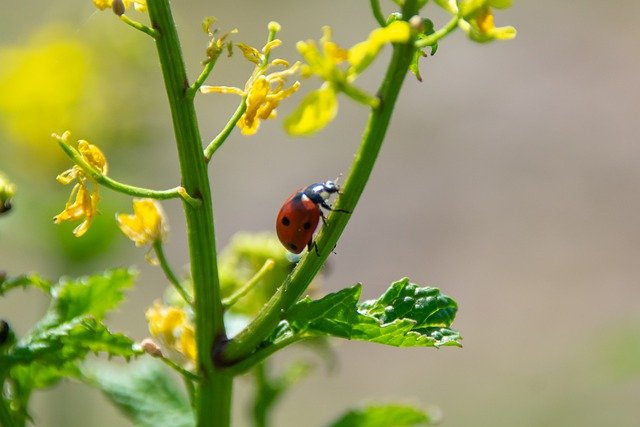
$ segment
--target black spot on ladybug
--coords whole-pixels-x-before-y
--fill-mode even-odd
[[[281,222],[284,226],[288,226],[290,225],[290,221],[288,217],[284,216],[281,221]]]
[[[297,251],[298,249],[298,248],[295,244],[291,243],[289,243],[288,246],[291,250]]]
[[[311,226],[310,222],[306,222],[303,224],[303,228],[306,230],[308,230]]]

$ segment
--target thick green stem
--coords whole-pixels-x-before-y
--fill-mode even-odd
[[[148,0],[148,10],[152,26],[157,33],[156,44],[170,106],[178,152],[183,185],[189,195],[199,198],[202,202],[200,206],[183,203],[187,224],[191,271],[194,290],[196,337],[198,357],[197,368],[201,380],[198,384],[196,411],[197,426],[229,427],[230,423],[230,411],[232,387],[232,378],[213,367],[212,352],[215,346],[226,339],[217,266],[216,247],[210,185],[193,100],[187,94],[189,85],[175,24],[171,12],[168,0]]]
[[[313,250],[306,254],[254,320],[228,344],[224,352],[224,361],[232,365],[252,354],[259,345],[272,331],[280,320],[283,313],[298,300],[320,269],[335,246],[351,215],[333,211],[327,220],[328,226],[323,228],[316,239],[318,254]],[[383,82],[378,92],[381,101],[378,108],[372,109],[367,126],[363,135],[361,145],[355,156],[352,166],[343,188],[343,193],[338,199],[334,209],[353,212],[369,178],[384,139],[399,92],[410,65],[414,52],[413,40],[408,43],[394,45],[393,54]],[[418,12],[416,0],[406,0],[403,9],[403,16],[406,21]]]

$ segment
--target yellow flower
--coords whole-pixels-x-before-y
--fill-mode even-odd
[[[83,222],[73,230],[73,234],[77,237],[81,237],[88,229],[92,222],[97,212],[97,205],[99,197],[96,185],[94,193],[89,193],[85,184],[79,182],[74,187],[63,211],[54,217],[54,223],[58,224],[64,221],[76,221],[84,218]]]
[[[355,87],[352,83],[373,61],[385,45],[392,43],[407,43],[411,37],[411,29],[410,24],[404,21],[395,21],[385,27],[376,29],[371,32],[366,40],[355,45],[349,49],[344,49],[332,41],[332,32],[329,26],[322,27],[323,34],[318,45],[314,40],[300,41],[296,46],[306,63],[301,66],[301,74],[306,77],[316,75],[325,82],[320,89],[310,92],[294,112],[285,119],[285,128],[291,135],[309,135],[322,129],[336,116],[338,107],[337,100],[337,93],[342,92],[357,101],[373,107],[378,106],[378,99]]]
[[[494,19],[491,7],[487,6],[483,6],[476,11],[469,19],[460,21],[459,25],[468,35],[473,40],[479,42],[486,42],[496,40],[506,40],[513,39],[516,35],[516,30],[513,26],[496,27],[494,23]]]
[[[88,229],[96,215],[97,211],[97,206],[99,199],[98,184],[77,165],[76,165],[57,176],[57,181],[64,185],[76,181],[64,210],[59,214],[54,217],[54,223],[58,224],[64,221],[76,221],[84,218],[83,222],[73,230],[73,234],[77,237],[81,237]],[[106,175],[108,168],[108,164],[105,156],[97,147],[84,140],[80,140],[78,144],[78,151],[82,160],[101,174]],[[53,135],[66,144],[70,134],[67,130],[61,137]],[[89,183],[93,185],[93,190],[90,192],[88,188]]]
[[[146,12],[147,9],[146,0],[121,0],[126,10],[133,6],[136,11],[142,12]],[[95,6],[100,10],[104,10],[108,8],[112,8],[112,4],[115,0],[92,0]]]
[[[165,306],[157,300],[146,312],[146,316],[150,332],[161,344],[165,348],[175,355],[188,361],[195,362],[197,355],[194,326],[186,311],[175,307]]]
[[[116,214],[116,219],[119,227],[124,234],[138,246],[142,246],[163,240],[165,236],[167,228],[163,211],[160,205],[157,201],[150,199],[133,199],[133,214]]]
[[[285,85],[288,77],[296,73],[299,66],[299,62],[290,66],[287,61],[280,59],[275,59],[266,64],[266,60],[271,50],[281,44],[280,40],[276,39],[267,43],[261,51],[241,43],[237,44],[245,58],[256,65],[254,71],[243,89],[224,86],[211,86],[203,85],[200,89],[202,93],[221,93],[238,95],[244,98],[246,107],[245,111],[236,124],[244,135],[251,135],[257,133],[261,120],[276,118],[276,109],[281,101],[296,92],[300,86],[298,80],[286,89]],[[276,66],[284,66],[285,70],[266,74],[267,69]]]

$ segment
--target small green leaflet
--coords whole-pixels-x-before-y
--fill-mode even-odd
[[[13,277],[7,277],[0,273],[0,296],[15,288],[21,288],[25,289],[28,287],[35,287],[49,294],[51,287],[51,283],[34,274],[30,274]]]
[[[100,274],[73,280],[63,279],[50,290],[53,300],[50,311],[54,311],[61,321],[66,321],[82,315],[90,315],[98,319],[103,319],[108,312],[120,304],[124,298],[124,291],[133,285],[136,275],[135,269],[113,269]]]
[[[424,347],[461,346],[459,332],[449,328],[455,317],[457,305],[453,299],[441,293],[439,289],[430,287],[421,287],[404,278],[396,282],[378,299],[358,303],[362,288],[360,284],[347,288],[314,301],[307,297],[292,306],[279,326],[273,340],[275,342],[293,335],[302,338],[327,335],[343,338],[373,342],[400,347]]]
[[[429,416],[422,411],[407,405],[395,404],[388,404],[384,405],[374,405],[349,411],[336,421],[331,424],[330,427],[407,427],[422,426],[431,424],[431,420]]]

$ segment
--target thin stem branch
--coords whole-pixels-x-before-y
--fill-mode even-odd
[[[149,27],[137,21],[133,20],[124,14],[120,15],[120,19],[125,23],[130,26],[150,36],[154,39],[158,37],[158,32],[152,28]]]
[[[173,271],[169,265],[165,255],[163,245],[161,241],[158,240],[153,243],[153,248],[155,252],[158,259],[159,264],[164,272],[166,277],[183,299],[186,302],[190,305],[193,305],[193,301],[192,298],[187,291],[182,285],[180,281]]]
[[[175,362],[168,358],[162,356],[158,358],[168,366],[180,374],[184,379],[188,381],[195,382],[201,381],[201,378],[197,375],[179,365]]]
[[[226,140],[246,110],[246,96],[243,96],[241,101],[233,115],[222,130],[211,142],[204,150],[204,155],[207,162],[211,159],[213,155],[222,145]]]
[[[306,338],[295,335],[292,335],[273,344],[258,350],[236,363],[225,369],[227,373],[234,376],[243,374],[256,365],[263,361],[276,352],[294,343],[304,340]]]
[[[206,63],[201,73],[192,85],[188,88],[187,93],[187,98],[194,99],[196,94],[200,88],[204,83],[213,69],[215,65],[217,58]]]
[[[313,251],[306,253],[293,271],[286,279],[252,322],[229,342],[224,352],[224,362],[231,364],[235,362],[241,363],[256,351],[260,344],[274,329],[287,309],[297,301],[320,269],[335,246],[351,215],[335,211],[339,210],[353,212],[369,178],[383,142],[400,89],[408,71],[415,49],[412,42],[405,44],[394,44],[392,57],[382,84],[378,92],[381,102],[379,107],[371,111],[368,122],[349,174],[343,187],[343,191],[327,221],[329,226],[323,228],[316,238],[317,254]],[[408,20],[418,12],[417,0],[405,0],[402,12],[403,19]]]
[[[373,14],[376,20],[381,27],[385,27],[386,25],[386,20],[382,12],[379,0],[370,0],[370,3]]]
[[[53,136],[58,140],[59,144],[63,150],[71,159],[85,173],[99,184],[115,191],[136,197],[151,198],[161,200],[176,198],[181,198],[191,204],[199,204],[200,201],[188,195],[183,187],[176,187],[165,190],[155,190],[128,185],[117,181],[105,175],[85,161],[78,151],[64,140],[61,136],[54,134]]]
[[[275,261],[272,259],[268,259],[260,269],[249,281],[229,297],[223,299],[222,304],[225,310],[234,305],[237,301],[243,297],[248,293],[258,284],[265,274],[273,269],[275,265]]]
[[[340,89],[343,93],[351,98],[357,102],[367,105],[370,107],[375,109],[379,106],[380,100],[375,96],[369,94],[363,90],[351,84],[347,83],[347,84],[340,85]]]
[[[433,45],[439,40],[447,35],[457,28],[458,23],[460,20],[460,16],[456,15],[451,18],[451,20],[441,28],[435,32],[423,38],[416,41],[414,45],[418,48],[422,48]]]

